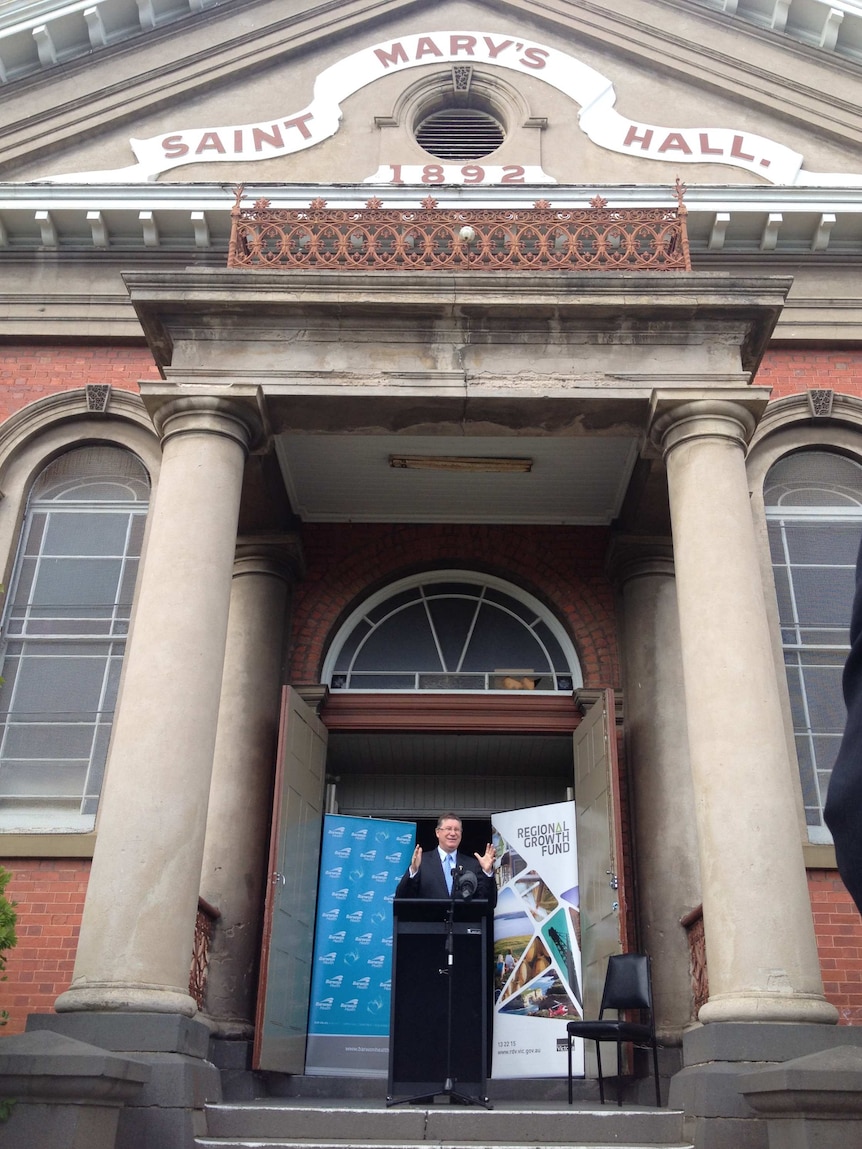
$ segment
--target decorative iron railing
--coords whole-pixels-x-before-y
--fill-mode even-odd
[[[241,205],[243,187],[237,189],[233,211],[228,267],[335,270],[523,270],[528,271],[691,270],[683,185],[678,179],[675,190],[676,206],[665,208],[610,208],[601,196],[594,197],[588,209],[554,208],[547,200],[538,200],[532,208],[490,209],[440,209],[434,197],[426,197],[418,209],[385,208],[379,198],[370,198],[362,209],[327,208],[325,199],[313,199],[308,208],[273,208],[268,199],[260,199],[248,208]]]
[[[680,923],[686,931],[689,947],[692,996],[692,1019],[696,1020],[699,1010],[709,999],[709,986],[702,905],[701,904],[680,919]]]
[[[204,1007],[210,947],[215,924],[221,915],[219,910],[207,902],[203,898],[199,898],[197,911],[189,985],[189,993],[201,1011]]]

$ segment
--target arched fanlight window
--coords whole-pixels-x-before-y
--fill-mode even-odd
[[[0,828],[35,831],[92,829],[99,799],[142,544],[150,489],[148,474],[138,458],[122,448],[89,445],[67,452],[48,465],[37,478],[30,496],[4,612],[2,632],[0,710]]]
[[[324,678],[333,690],[368,691],[570,691],[582,683],[576,652],[559,623],[538,601],[499,580],[457,572],[445,572],[402,581],[373,596],[351,615],[336,637],[324,668]]]
[[[862,531],[862,465],[834,452],[819,450],[788,454],[771,467],[764,483],[764,498],[787,678],[809,839],[827,844],[831,839],[822,819],[822,810],[845,719],[841,677],[849,646],[849,624],[854,588],[856,556]]]

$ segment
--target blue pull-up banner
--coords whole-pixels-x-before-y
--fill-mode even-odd
[[[415,845],[415,824],[336,815],[324,816],[305,1073],[309,1075],[387,1077],[391,995],[394,891],[407,866]]]

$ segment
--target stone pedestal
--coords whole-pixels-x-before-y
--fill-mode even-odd
[[[781,1065],[753,1072],[743,1079],[740,1090],[752,1107],[766,1118],[769,1149],[844,1149],[862,1144],[862,1046],[849,1044],[788,1061]]]
[[[194,1149],[195,1138],[205,1134],[204,1106],[222,1100],[219,1072],[208,1059],[210,1033],[206,1025],[183,1016],[158,1013],[110,1013],[85,1011],[58,1015],[31,1015],[27,1021],[28,1036],[50,1036],[85,1044],[105,1057],[122,1053],[146,1072],[146,1079],[135,1095],[125,1099],[117,1120],[115,1149]],[[101,1142],[73,1144],[75,1149],[102,1149]],[[35,1148],[49,1145],[45,1143],[29,1143]]]
[[[48,1030],[42,1030],[4,1038],[0,1044],[0,1097],[15,1101],[8,1120],[0,1122],[0,1149],[115,1149],[122,1107],[136,1099],[150,1078],[150,1068],[139,1059],[122,1056]]]
[[[827,1026],[815,1023],[712,1023],[689,1030],[683,1038],[684,1068],[670,1081],[669,1106],[685,1110],[686,1137],[699,1149],[796,1149],[795,1142],[772,1141],[765,1100],[756,1105],[755,1094],[765,1097],[787,1083],[787,1071],[814,1055],[833,1055],[838,1047],[849,1046],[862,1057],[862,1028]],[[840,1147],[846,1149],[858,1142],[847,1140]],[[792,1126],[785,1120],[782,1127],[788,1134]],[[820,1083],[826,1079],[821,1071]],[[801,1080],[798,1070],[795,1080]]]

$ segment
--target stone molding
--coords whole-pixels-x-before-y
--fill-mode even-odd
[[[168,398],[166,402],[157,404],[153,416],[156,427],[161,437],[163,447],[172,438],[186,434],[212,434],[224,436],[236,442],[248,453],[262,439],[262,425],[257,410],[248,403],[248,397],[239,393],[235,396],[225,397],[209,394],[180,398]]]
[[[756,418],[750,409],[740,403],[709,399],[701,399],[671,407],[655,420],[650,430],[651,441],[658,447],[665,458],[676,447],[697,439],[727,439],[744,450],[756,427]]]
[[[103,414],[96,415],[88,409],[86,388],[77,388],[41,398],[14,413],[4,421],[0,430],[0,467],[31,440],[48,429],[80,419],[99,420],[103,435],[113,422],[128,422],[153,434],[152,423],[140,396],[133,392],[112,388],[109,409]]]
[[[234,577],[252,574],[267,575],[281,579],[290,585],[304,577],[305,571],[305,559],[302,548],[301,537],[297,534],[286,534],[278,536],[261,536],[246,535],[238,537],[234,567]]]
[[[639,537],[627,535],[613,538],[608,551],[606,568],[610,577],[619,588],[635,578],[656,576],[673,578],[675,574],[672,540],[664,537]]]

